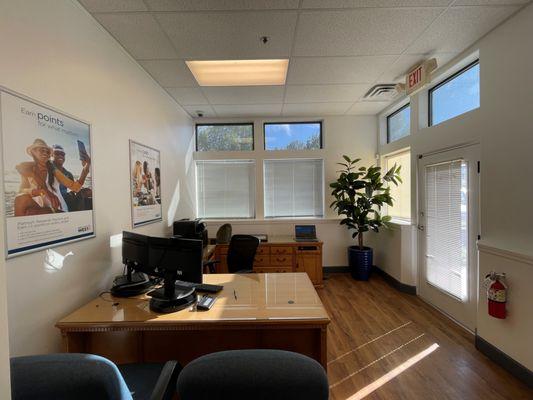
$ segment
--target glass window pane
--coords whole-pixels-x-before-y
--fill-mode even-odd
[[[278,160],[264,160],[264,187],[265,217],[323,217],[323,159],[280,159]]]
[[[322,122],[307,122],[305,123],[266,123],[264,126],[265,150],[309,150],[322,148],[321,132]]]
[[[393,142],[410,134],[410,106],[409,104],[406,106],[401,108],[392,114],[387,117],[387,142],[389,143]]]
[[[480,107],[479,63],[468,68],[450,80],[430,91],[431,105],[431,118],[430,125],[435,125],[452,118]]]
[[[387,214],[392,217],[404,220],[411,220],[411,164],[410,151],[408,151],[386,157],[385,167],[387,171],[394,165],[401,166],[400,175],[403,182],[398,185],[390,184],[390,193],[393,199],[393,207],[387,206]]]
[[[255,162],[251,160],[218,160],[216,161],[196,161],[197,213],[198,218],[255,218]]]
[[[211,125],[206,125],[200,124],[196,126],[196,137],[197,151],[253,151],[253,124],[231,124],[223,125],[219,124]]]

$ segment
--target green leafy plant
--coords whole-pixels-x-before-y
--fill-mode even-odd
[[[401,166],[394,165],[382,176],[381,168],[376,166],[364,167],[357,168],[357,164],[361,159],[350,159],[347,155],[343,155],[345,162],[337,163],[343,167],[337,180],[329,185],[332,189],[331,195],[336,199],[330,205],[339,215],[345,217],[341,220],[340,225],[346,225],[349,230],[353,230],[352,238],[358,237],[358,247],[363,250],[363,233],[371,230],[379,233],[379,227],[388,227],[391,217],[381,215],[381,208],[385,204],[393,207],[393,199],[390,193],[389,183],[396,185],[402,182],[400,175]]]

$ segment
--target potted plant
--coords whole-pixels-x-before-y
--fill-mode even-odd
[[[364,247],[363,236],[364,232],[371,231],[379,232],[379,227],[387,227],[391,216],[381,216],[381,209],[384,204],[393,206],[393,199],[390,194],[389,182],[397,185],[402,182],[400,176],[400,166],[393,165],[383,176],[379,166],[361,167],[355,166],[361,159],[351,159],[344,154],[344,163],[337,163],[343,167],[337,180],[330,184],[332,195],[335,199],[330,206],[343,218],[340,223],[353,231],[352,238],[358,237],[358,245],[349,247],[348,252],[349,266],[353,278],[360,280],[368,280],[372,266],[373,254],[372,248]]]

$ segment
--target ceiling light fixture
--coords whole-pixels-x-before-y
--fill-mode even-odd
[[[194,76],[200,86],[250,86],[273,85],[285,85],[289,59],[274,59],[272,60],[224,60],[202,61],[185,61],[188,67]]]

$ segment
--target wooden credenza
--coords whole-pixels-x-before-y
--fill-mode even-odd
[[[323,286],[322,260],[322,242],[296,242],[291,236],[272,236],[268,238],[268,242],[261,242],[258,248],[255,259],[253,268],[255,273],[276,273],[299,272],[306,272],[313,284],[317,287]],[[220,261],[216,268],[218,273],[228,273],[227,260],[227,256],[229,245],[223,244],[217,244],[215,251],[215,259]]]

